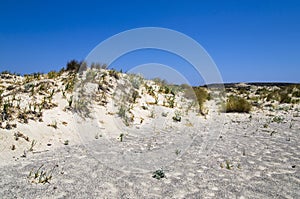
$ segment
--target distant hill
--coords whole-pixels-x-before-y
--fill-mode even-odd
[[[293,85],[300,85],[300,83],[293,83],[277,82],[252,82],[248,83],[234,83],[214,84],[206,84],[202,86],[204,87],[208,87],[212,88],[215,87],[219,87],[224,86],[225,88],[247,86],[276,86],[281,87]]]

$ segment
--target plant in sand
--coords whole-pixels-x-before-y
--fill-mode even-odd
[[[245,99],[238,96],[229,96],[225,105],[224,104],[222,108],[223,110],[221,111],[228,112],[232,112],[245,113],[249,113],[252,107],[250,103],[246,100]]]
[[[52,127],[55,129],[57,129],[58,128],[57,123],[57,121],[53,121],[52,123],[47,125],[47,126]]]
[[[181,122],[181,112],[177,110],[176,110],[174,114],[176,115],[172,117],[173,121],[177,122]]]
[[[123,141],[124,134],[122,132],[119,136],[120,142],[124,142]]]
[[[37,141],[36,140],[32,140],[31,145],[29,149],[29,151],[33,151],[33,147],[37,144]]]
[[[164,173],[163,169],[159,169],[154,172],[153,173],[152,177],[158,180],[159,180],[166,177],[165,172]]]
[[[71,107],[72,107],[73,100],[73,96],[71,96],[69,100],[68,98],[68,106]]]
[[[42,183],[40,184],[51,183],[49,182],[52,178],[53,172],[56,167],[58,167],[58,165],[56,165],[48,172],[42,169],[42,167],[45,165],[42,165],[35,171],[32,169],[29,173],[28,177],[31,181],[31,183]]]

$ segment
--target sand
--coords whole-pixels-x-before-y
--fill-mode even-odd
[[[299,104],[274,104],[273,108],[265,107],[255,108],[249,113],[221,113],[218,108],[218,99],[213,99],[206,102],[207,115],[203,116],[196,113],[192,109],[186,112],[188,102],[177,96],[175,108],[162,106],[166,95],[155,92],[159,97],[158,104],[142,85],[139,89],[140,96],[128,116],[135,116],[128,127],[118,115],[119,103],[112,98],[121,99],[114,91],[124,92],[117,86],[128,84],[124,74],[119,80],[109,76],[107,88],[112,88],[107,94],[107,103],[103,106],[93,101],[90,118],[82,118],[72,109],[68,107],[68,100],[73,93],[66,93],[64,98],[61,90],[54,93],[53,101],[57,106],[43,111],[42,121],[31,120],[27,123],[20,122],[16,117],[9,122],[18,126],[9,130],[0,128],[0,174],[0,198],[300,198],[300,154],[300,118]],[[18,85],[22,88],[23,77],[16,77],[14,82],[9,79],[1,78],[1,85],[6,88],[11,84]],[[22,97],[21,107],[25,107],[35,97],[28,97],[29,94],[15,88],[18,96]],[[64,90],[63,79],[68,74],[63,74],[54,80],[53,88]],[[166,177],[158,180],[152,177],[153,172],[162,169]],[[90,81],[87,85],[89,95],[98,89],[93,88],[94,82]],[[176,110],[181,112],[181,121],[177,122],[172,119]],[[48,172],[41,178],[35,178],[35,174],[41,175],[41,171]],[[43,97],[36,93],[36,101]],[[37,143],[29,150],[33,140]],[[15,138],[19,131],[23,136]],[[148,81],[149,85],[155,85],[155,83]],[[47,176],[51,178],[44,182]],[[275,118],[282,118],[279,122]],[[148,106],[146,111],[143,106]],[[28,135],[29,141],[25,140]]]

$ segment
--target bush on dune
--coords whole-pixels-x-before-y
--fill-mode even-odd
[[[244,113],[249,113],[252,107],[250,103],[246,100],[245,99],[238,96],[229,96],[226,103],[223,107],[223,112],[227,112],[227,113],[231,112]]]

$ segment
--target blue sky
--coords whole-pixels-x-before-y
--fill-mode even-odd
[[[300,1],[294,0],[279,1],[275,0],[255,0],[233,1],[199,0],[191,1],[187,0],[159,1],[152,0],[134,1],[46,1],[30,1],[0,0],[0,71],[7,70],[20,73],[45,72],[62,68],[71,59],[82,60],[102,41],[118,33],[129,29],[143,27],[162,27],[172,29],[185,34],[197,41],[205,48],[217,65],[225,82],[251,82],[255,81],[300,82]],[[122,66],[125,70],[138,64],[145,64],[151,62],[157,62],[177,68],[185,62],[178,58],[156,51],[131,53],[126,57],[122,57],[114,63],[116,68]],[[189,74],[192,84],[198,84],[202,82],[196,78],[192,78],[193,73]]]

